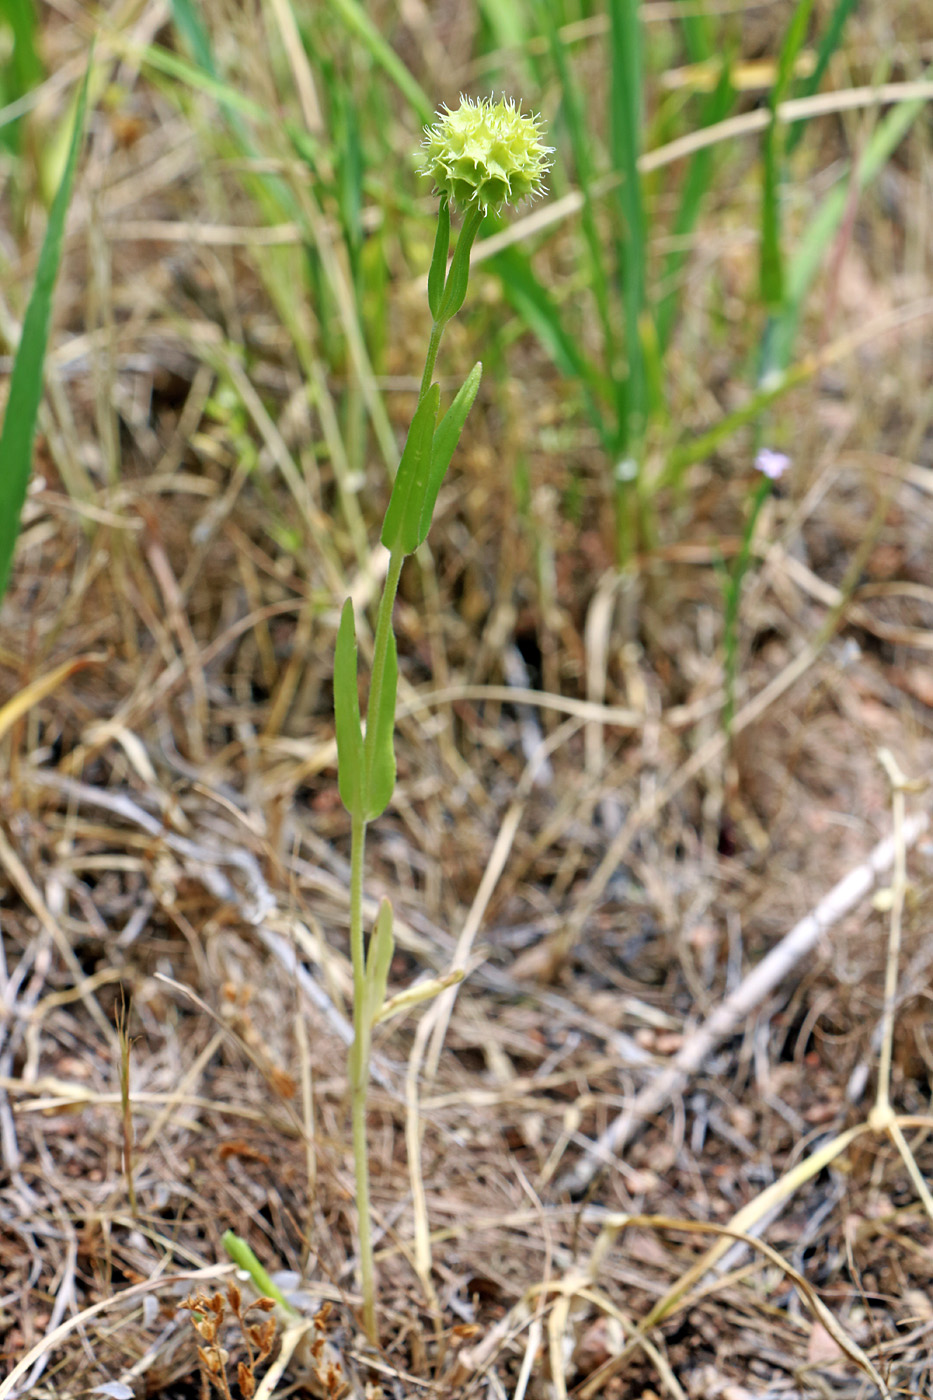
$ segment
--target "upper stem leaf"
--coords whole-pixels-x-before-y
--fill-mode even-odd
[[[384,811],[391,799],[396,782],[396,764],[394,746],[394,733],[398,670],[395,634],[389,630],[385,662],[378,694],[370,692],[367,715],[366,768],[364,782],[364,816],[367,821],[373,820]]]
[[[437,228],[433,255],[428,277],[428,299],[432,317],[437,320],[441,306],[446,278],[450,228],[450,217],[449,204],[447,198],[442,198],[439,207]]]
[[[420,401],[412,421],[392,491],[381,534],[382,543],[391,551],[400,548],[405,555],[411,553],[418,547],[420,523],[431,462],[431,451],[439,399],[439,387],[434,383]]]
[[[334,676],[334,696],[338,761],[338,783],[341,800],[351,816],[361,814],[363,807],[363,742],[357,682],[357,648],[354,613],[352,600],[348,598],[343,606],[336,644]]]
[[[435,432],[431,450],[430,469],[423,499],[417,545],[423,544],[429,531],[439,491],[479,388],[482,372],[482,362],[477,362],[442,419]]]

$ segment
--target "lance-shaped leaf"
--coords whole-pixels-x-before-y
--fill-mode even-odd
[[[397,994],[388,1000],[383,1002],[374,1019],[375,1025],[438,995],[463,981],[465,975],[463,970],[454,970],[436,978],[432,978],[416,984]]]
[[[334,696],[338,761],[338,783],[341,800],[352,817],[363,813],[363,743],[357,682],[357,647],[352,599],[348,598],[344,604],[337,636],[334,675]]]
[[[457,313],[463,304],[469,282],[471,249],[482,220],[484,212],[472,206],[467,213],[457,241],[439,312],[435,319],[446,323]]]
[[[423,501],[417,543],[418,547],[423,543],[429,531],[440,487],[448,469],[467,417],[477,394],[482,374],[482,363],[477,361],[464,383],[435,431],[431,452],[430,468]]]
[[[446,278],[450,228],[450,219],[449,204],[447,198],[442,198],[440,203],[436,236],[432,260],[428,276],[428,300],[432,316],[436,322],[441,308]]]
[[[393,913],[391,903],[385,897],[381,902],[376,922],[367,952],[366,971],[367,1019],[370,1024],[375,1024],[384,1005],[389,970],[394,950]]]
[[[413,552],[420,542],[418,536],[422,509],[431,462],[431,450],[439,401],[439,389],[435,383],[420,402],[414,416],[399,466],[382,529],[381,539],[385,547],[393,551],[400,547],[405,554]]]
[[[385,810],[393,794],[396,778],[394,734],[398,668],[395,636],[390,629],[384,667],[378,689],[371,688],[367,709],[366,768],[364,780],[364,816],[367,821],[375,819]]]

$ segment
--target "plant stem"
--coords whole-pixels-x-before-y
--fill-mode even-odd
[[[435,364],[446,321],[435,321],[432,327],[423,375],[419,393],[419,405],[431,386]]]
[[[367,1110],[373,1009],[367,996],[366,953],[362,917],[364,860],[367,820],[366,808],[351,814],[351,862],[349,901],[350,941],[353,976],[353,1003],[354,1037],[348,1060],[351,1101],[352,1137],[357,1195],[360,1283],[363,1302],[363,1327],[370,1341],[376,1344],[375,1285],[370,1198],[367,1127]],[[393,632],[392,615],[405,553],[399,546],[392,550],[377,615],[363,751],[363,793],[370,794],[378,727],[374,719],[383,712],[383,694],[386,683],[386,664]],[[431,388],[441,338],[450,313],[433,321],[419,396],[419,406]],[[458,243],[461,291],[465,292],[469,269],[469,251],[483,215],[472,210],[461,233],[462,249]]]
[[[371,1040],[370,1010],[366,993],[366,963],[362,915],[364,858],[367,822],[361,813],[351,817],[350,940],[353,975],[354,1039],[349,1058],[353,1152],[356,1177],[361,1290],[363,1298],[363,1327],[371,1341],[376,1342],[374,1269],[371,1224],[367,1134],[367,1109]],[[374,758],[376,727],[371,721],[378,712],[382,689],[385,682],[386,659],[392,630],[392,613],[404,556],[400,550],[394,550],[391,555],[378,613],[367,712],[367,728],[364,744],[364,769],[369,772]]]
[[[353,1153],[356,1179],[361,1290],[363,1298],[363,1326],[371,1341],[376,1342],[374,1270],[371,1224],[366,1115],[371,1027],[367,1022],[367,1003],[365,993],[365,956],[362,913],[364,856],[367,823],[361,815],[356,814],[351,817],[351,864],[349,897],[350,941],[353,976],[354,1040],[349,1053]]]

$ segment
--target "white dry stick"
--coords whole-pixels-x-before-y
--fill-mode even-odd
[[[812,950],[822,936],[869,892],[878,877],[891,867],[895,852],[895,839],[890,836],[876,846],[867,860],[848,874],[756,966],[730,996],[716,1008],[703,1024],[688,1038],[670,1065],[636,1095],[630,1107],[618,1115],[561,1183],[562,1189],[576,1195],[584,1191],[598,1170],[619,1154],[647,1119],[662,1110],[682,1090],[692,1075],[698,1072],[715,1046],[729,1036],[808,952]],[[910,849],[930,826],[927,814],[921,812],[903,822],[904,849]]]

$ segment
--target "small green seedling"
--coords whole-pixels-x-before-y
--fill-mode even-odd
[[[367,951],[362,922],[363,872],[366,829],[386,808],[393,794],[396,772],[394,737],[398,666],[392,616],[403,561],[426,541],[441,486],[479,388],[482,366],[477,362],[439,422],[440,392],[432,377],[444,328],[464,303],[469,278],[471,249],[486,211],[540,193],[549,163],[537,119],[520,111],[512,100],[462,99],[457,111],[445,109],[436,124],[425,131],[423,175],[433,178],[440,202],[433,256],[428,277],[428,300],[433,321],[419,396],[382,527],[381,541],[391,554],[378,611],[364,732],[357,688],[357,640],[352,601],[344,603],[336,644],[334,683],[339,792],[351,819],[350,937],[354,987],[354,1039],[348,1062],[359,1223],[360,1278],[365,1331],[375,1341],[375,1290],[370,1209],[366,1116],[372,1029],[377,1022],[451,985],[449,977],[423,984],[386,1003],[386,986],[394,946],[391,905],[383,900]],[[463,213],[463,221],[448,270],[452,206]]]

